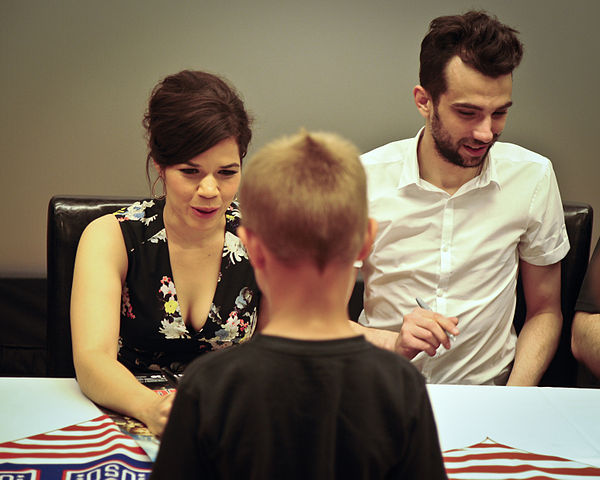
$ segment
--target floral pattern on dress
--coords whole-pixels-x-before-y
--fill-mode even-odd
[[[166,233],[166,229],[163,228],[158,232],[147,240],[148,242],[153,243],[157,243],[160,241],[166,242],[167,240]]]
[[[249,288],[245,287],[240,292],[235,301],[235,305],[239,310],[243,310],[247,308],[250,303],[252,299],[252,292]]]
[[[225,257],[229,256],[229,261],[233,264],[238,263],[244,259],[248,260],[248,256],[245,248],[242,242],[239,237],[228,231],[226,231],[222,256]]]
[[[154,200],[148,201],[142,201],[136,202],[129,206],[118,210],[115,214],[119,222],[128,221],[139,221],[146,225],[148,225],[157,218],[156,214],[150,217],[146,218],[146,208],[154,206]]]
[[[161,286],[158,292],[162,295],[160,298],[163,303],[164,317],[159,328],[159,332],[164,335],[166,339],[191,338],[181,315],[174,283],[172,279],[165,275],[161,280]]]
[[[129,289],[126,283],[125,283],[122,289],[121,308],[121,315],[126,317],[130,319],[135,319],[136,317],[133,311],[132,305],[130,300]]]
[[[232,203],[227,209],[225,214],[227,222],[228,221],[239,221],[241,218],[241,213],[236,203]]]
[[[237,202],[232,202],[225,214],[226,220],[222,259],[217,279],[217,285],[207,318],[201,329],[197,331],[184,322],[171,267],[163,215],[165,204],[165,199],[148,199],[134,204],[115,213],[124,237],[128,260],[128,269],[126,281],[127,293],[122,295],[120,336],[118,359],[134,373],[146,373],[166,365],[174,371],[181,372],[193,359],[207,351],[229,347],[249,339],[255,330],[257,319],[257,310],[261,294],[254,277],[245,248],[235,233],[241,218]],[[128,312],[136,315],[129,319]]]
[[[253,297],[253,292],[245,286],[239,293],[235,301],[235,309],[229,313],[227,319],[223,322],[216,307],[211,309],[209,316],[214,322],[220,324],[222,328],[216,331],[214,338],[208,340],[213,349],[221,349],[246,340],[252,335],[256,322],[256,309],[248,309]]]

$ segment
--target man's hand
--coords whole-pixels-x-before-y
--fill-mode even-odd
[[[412,360],[419,352],[424,351],[430,356],[434,356],[438,347],[442,345],[447,349],[451,348],[450,339],[447,334],[458,335],[459,331],[457,327],[458,321],[458,317],[446,317],[438,313],[427,310],[417,306],[411,313],[404,316],[403,323],[397,339],[395,350],[407,358]]]

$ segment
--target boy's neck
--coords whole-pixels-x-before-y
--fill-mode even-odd
[[[269,319],[260,333],[304,340],[324,340],[357,336],[350,326],[347,311],[347,299],[354,283],[354,274],[353,267],[328,266],[324,272],[320,272],[311,265],[300,265],[290,269],[281,268],[271,270],[268,275],[267,287]]]

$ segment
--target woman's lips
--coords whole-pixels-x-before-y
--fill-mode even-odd
[[[196,207],[192,207],[193,211],[199,216],[204,217],[208,217],[213,215],[220,210],[217,208],[208,208]]]

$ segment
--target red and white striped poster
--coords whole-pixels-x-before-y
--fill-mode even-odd
[[[479,443],[465,448],[444,451],[443,456],[446,469],[449,480],[528,479],[555,479],[565,480],[570,479],[589,478],[600,479],[600,468],[587,465],[559,457],[532,453],[497,443],[488,438]]]
[[[108,415],[103,415],[95,419],[48,433],[36,435],[23,439],[0,444],[0,479],[5,480],[94,480],[103,478],[145,480],[149,477],[153,462],[131,436],[121,431]],[[559,457],[532,453],[497,443],[489,438],[479,443],[465,448],[449,450],[442,452],[449,480],[528,479],[555,479],[600,478],[600,468],[587,465]]]
[[[122,432],[107,414],[92,420],[51,432],[32,436],[27,438],[0,444],[0,477],[4,480],[79,480],[110,478],[144,480],[148,478],[152,467],[152,461],[132,437]]]

